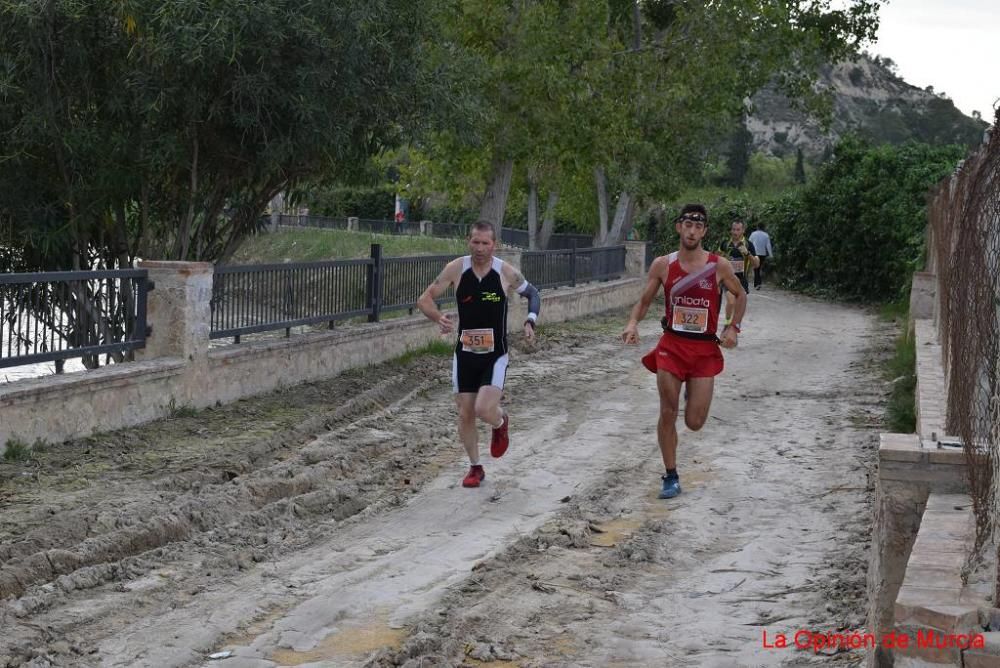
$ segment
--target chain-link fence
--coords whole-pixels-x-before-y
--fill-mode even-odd
[[[1000,451],[997,446],[1000,435],[1000,137],[994,128],[982,146],[959,165],[953,175],[938,185],[929,207],[928,248],[928,270],[937,274],[937,325],[942,346],[947,392],[947,432],[961,438],[967,458],[970,490],[977,523],[977,553],[992,538],[1000,512]]]

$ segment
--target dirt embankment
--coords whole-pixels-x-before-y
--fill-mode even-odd
[[[48,449],[26,464],[0,464],[0,665],[83,666],[449,665],[509,662],[513,665],[768,665],[815,660],[808,654],[762,648],[762,633],[861,627],[871,491],[868,480],[884,398],[876,359],[888,346],[886,327],[864,312],[779,293],[755,294],[739,350],[729,354],[706,430],[681,434],[682,497],[666,503],[656,499],[659,460],[655,444],[656,396],[652,376],[637,366],[637,356],[656,339],[657,319],[648,317],[640,350],[617,344],[623,313],[545,329],[535,347],[518,342],[507,384],[513,441],[509,456],[487,464],[487,484],[475,491],[458,487],[464,464],[454,433],[448,358],[425,357],[342,375],[336,379]],[[216,650],[234,653],[228,660],[206,661]]]

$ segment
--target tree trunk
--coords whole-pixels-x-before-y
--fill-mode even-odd
[[[540,237],[538,246],[543,250],[548,249],[550,240],[554,230],[554,226],[555,208],[558,201],[559,195],[557,190],[551,190],[548,195],[547,204],[542,226],[540,233]]]
[[[626,191],[622,191],[617,202],[612,228],[608,236],[603,245],[608,246],[619,243],[623,239],[623,235],[627,233],[626,224],[631,228],[630,214],[633,212],[633,197]]]
[[[181,227],[177,241],[174,260],[187,261],[190,245],[192,228],[195,216],[195,202],[198,185],[198,173],[199,143],[196,135],[193,141],[193,152],[190,177],[190,195],[188,209],[182,221]]]
[[[608,210],[607,187],[607,180],[606,175],[602,166],[596,166],[594,172],[598,202],[599,224],[599,230],[596,245],[603,246],[608,234]]]
[[[495,235],[498,241],[501,237],[501,231],[506,205],[511,183],[513,168],[513,160],[498,160],[493,163],[492,175],[480,206],[480,219],[490,223],[494,226]]]
[[[529,245],[529,250],[537,250],[539,246],[538,243],[538,189],[536,180],[533,176],[529,176],[529,189],[527,207],[527,222]]]
[[[637,201],[634,197],[629,199],[631,200],[625,215],[625,220],[622,229],[620,241],[626,240],[633,229],[636,217],[636,211],[638,207]]]

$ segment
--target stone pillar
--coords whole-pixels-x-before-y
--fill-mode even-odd
[[[632,277],[642,277],[646,275],[645,258],[647,241],[625,241],[626,250],[625,271],[625,276]]]
[[[881,474],[884,468],[887,472],[891,465],[909,466],[919,462],[921,455],[919,441],[917,435],[881,434],[880,471],[876,486],[873,512],[872,541],[867,578],[868,607],[867,612],[867,628],[878,639],[895,628],[894,605],[905,576],[907,562],[919,528],[930,486],[927,482],[887,479]],[[892,665],[892,652],[878,644],[867,652],[866,668],[886,668]]]
[[[359,231],[359,217],[347,217],[347,229],[350,231],[355,231],[355,232]]]
[[[428,220],[423,220],[419,222],[420,228],[420,235],[429,236],[433,236],[433,222]]]
[[[137,360],[146,360],[161,357],[181,357],[190,362],[205,358],[209,347],[210,313],[214,268],[211,263],[196,262],[145,261],[139,263],[139,268],[148,270],[150,280],[154,282],[154,289],[148,294],[147,315],[147,324],[151,329],[144,349],[137,351]]]

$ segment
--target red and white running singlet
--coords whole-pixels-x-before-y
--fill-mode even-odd
[[[718,255],[709,253],[706,265],[690,274],[683,269],[676,251],[667,256],[668,270],[664,285],[664,290],[666,305],[666,331],[688,338],[716,341],[716,336],[721,299],[717,278]]]

